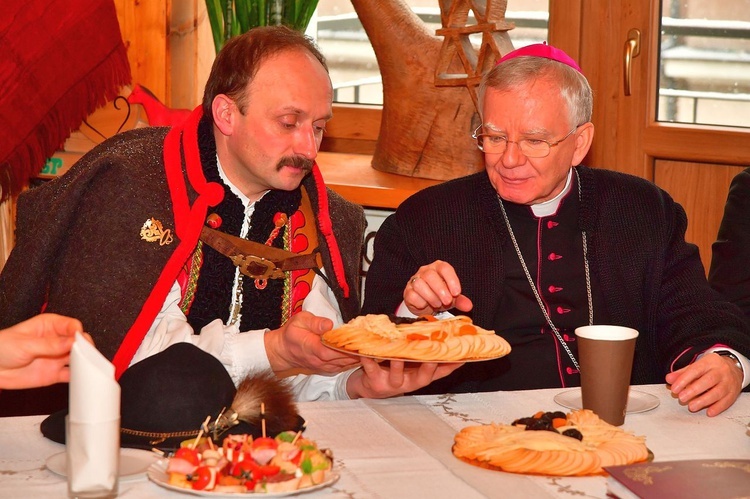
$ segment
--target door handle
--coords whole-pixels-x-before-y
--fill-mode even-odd
[[[631,94],[632,59],[640,54],[641,34],[639,30],[634,28],[628,32],[628,37],[625,43],[624,52],[624,96],[630,96]]]

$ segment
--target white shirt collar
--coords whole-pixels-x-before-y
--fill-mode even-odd
[[[531,210],[536,217],[543,217],[553,215],[557,212],[561,201],[570,191],[572,187],[571,182],[573,170],[572,167],[569,171],[564,189],[555,197],[547,201],[533,205],[531,205]]]
[[[249,198],[241,192],[239,188],[230,181],[227,177],[219,159],[217,154],[216,158],[217,162],[218,170],[220,177],[225,184],[228,185],[232,193],[236,195],[241,201],[246,210],[250,204]],[[259,201],[269,191],[265,191],[258,199]]]

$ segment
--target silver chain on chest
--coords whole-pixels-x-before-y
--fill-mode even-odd
[[[580,368],[578,362],[557,328],[552,321],[548,313],[526,264],[508,218],[502,199],[498,196],[503,217],[515,250],[532,291],[543,314],[549,326],[568,355],[576,368],[580,373]],[[581,231],[582,235],[583,256],[586,282],[586,286],[588,306],[588,313],[589,325],[593,325],[593,305],[591,285],[589,265],[587,255],[587,237],[585,231]],[[579,202],[581,197],[581,193],[580,178],[575,170],[578,189]]]

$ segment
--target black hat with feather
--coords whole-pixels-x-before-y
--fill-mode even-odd
[[[263,434],[262,419],[268,436],[274,436],[283,431],[301,429],[303,421],[297,412],[292,393],[288,385],[269,371],[247,377],[237,388],[219,360],[190,343],[178,343],[133,365],[124,372],[119,381],[121,388],[121,447],[172,450],[178,448],[182,441],[198,437],[199,431],[219,442],[225,435],[243,433],[259,437]],[[48,439],[65,444],[65,421],[67,409],[51,415],[41,423],[41,431]]]

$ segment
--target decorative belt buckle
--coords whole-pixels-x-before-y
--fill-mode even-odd
[[[234,265],[238,267],[241,273],[253,279],[272,279],[283,278],[284,274],[282,270],[278,269],[273,261],[264,258],[251,255],[236,255],[231,257]]]

